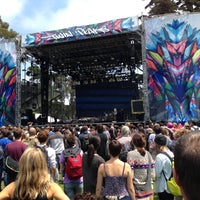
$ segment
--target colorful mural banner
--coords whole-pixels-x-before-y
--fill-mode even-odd
[[[22,40],[21,45],[22,47],[35,46],[49,44],[65,42],[72,41],[79,39],[84,39],[103,36],[124,33],[134,31],[139,29],[138,21],[138,17],[130,17],[128,18],[118,19],[100,23],[90,25],[82,26],[77,26],[69,28],[51,31],[47,31],[39,33],[35,33],[24,35],[22,35]]]
[[[187,121],[196,120],[200,120],[200,78],[200,24],[199,22],[200,14],[194,13],[196,14],[172,15],[167,15],[150,19],[144,20],[146,47],[146,61],[148,72],[149,105],[151,119],[155,121],[162,121],[160,120],[179,122],[183,123]]]
[[[15,123],[15,111],[16,91],[16,56],[17,56],[15,43],[13,42],[0,42],[0,127],[4,125],[10,125],[8,124],[14,125]]]

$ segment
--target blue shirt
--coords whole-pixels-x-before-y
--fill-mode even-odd
[[[1,145],[4,151],[6,146],[6,145],[12,142],[13,141],[7,138],[8,137],[4,137],[0,139],[0,147]]]

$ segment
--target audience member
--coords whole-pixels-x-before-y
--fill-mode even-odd
[[[0,191],[1,189],[2,178],[4,181],[4,185],[6,185],[7,179],[7,175],[3,167],[4,163],[4,152],[6,145],[12,142],[12,140],[8,138],[10,133],[6,128],[1,128],[1,132],[2,136],[0,140],[1,153],[0,164]]]
[[[84,153],[83,158],[83,167],[82,165],[83,171],[83,191],[85,192],[89,192],[93,194],[95,194],[97,179],[98,168],[100,164],[105,162],[103,158],[99,155],[98,156],[97,151],[100,146],[100,138],[97,136],[92,136],[90,139],[87,152]]]
[[[190,124],[187,122],[184,123],[184,128],[190,130],[191,130]]]
[[[49,136],[53,136],[55,134],[54,130],[55,132],[54,127],[50,126],[52,127],[48,127],[49,131],[49,133],[48,131]]]
[[[171,161],[169,157],[173,158],[174,156],[172,152],[170,151],[166,145],[167,145],[167,137],[161,134],[157,134],[159,135],[156,135],[155,140],[157,155],[155,159],[155,173],[156,179],[155,183],[156,187],[155,190],[159,197],[159,200],[173,200],[174,198],[175,197],[171,194],[170,193],[167,186],[166,179],[168,180],[171,177],[172,169],[171,165],[172,167]]]
[[[37,148],[27,148],[21,157],[19,163],[19,172],[16,181],[11,183],[0,192],[0,199],[3,200],[11,200],[9,199],[18,200],[39,199],[48,200],[53,199],[53,198],[57,200],[69,200],[69,198],[65,195],[60,186],[53,182],[48,175],[48,171],[46,161],[44,156],[42,152]]]
[[[136,198],[141,200],[145,199],[146,200],[150,200],[150,197],[153,196],[153,189],[152,184],[154,177],[155,179],[154,163],[153,159],[150,153],[145,149],[146,145],[146,136],[142,133],[137,133],[133,135],[132,141],[135,148],[135,150],[129,151],[127,157],[127,161],[130,165],[133,172],[133,182],[135,190]]]
[[[159,123],[155,123],[153,127],[153,133],[150,134],[148,138],[148,143],[149,151],[151,154],[154,160],[155,158],[157,153],[156,152],[156,145],[154,140],[156,136],[156,135],[161,134],[162,130],[161,131],[161,127]]]
[[[62,152],[64,149],[64,135],[60,132],[60,128],[57,126],[55,126],[54,129],[54,134],[50,136],[49,135],[48,142],[48,146],[54,149],[56,154],[56,160],[57,164],[56,169],[56,173],[55,182],[58,182],[59,180],[60,164],[60,156]]]
[[[28,131],[28,134],[25,139],[22,140],[22,142],[23,142],[29,147],[37,147],[35,146],[39,145],[39,141],[38,141],[36,128],[32,127],[30,127]]]
[[[89,133],[93,136],[97,135],[96,128],[95,126],[90,126],[89,129]]]
[[[108,139],[107,135],[103,133],[104,131],[103,125],[102,124],[98,124],[97,127],[97,133],[101,140],[100,145],[100,147],[97,151],[97,152],[105,161],[109,159],[107,145]]]
[[[179,139],[178,139],[175,146],[174,155],[174,176],[176,181],[180,187],[183,195],[184,200],[199,200],[200,176],[199,167],[200,169],[200,132],[193,132],[182,135]]]
[[[88,125],[87,127],[86,125],[82,127],[80,131],[80,133],[78,137],[80,141],[81,145],[81,150],[82,148],[83,152],[87,151],[88,146],[89,142],[89,139],[91,136],[90,132],[89,134]]]
[[[15,128],[13,131],[14,137],[14,141],[6,145],[4,153],[5,153],[5,157],[9,156],[16,161],[19,162],[20,158],[27,147],[21,140],[22,134],[22,129],[20,128]],[[7,183],[5,184],[8,184],[16,180],[17,173],[13,172],[14,173],[7,173]]]
[[[40,144],[37,147],[41,149],[43,151],[47,158],[46,159],[47,164],[49,172],[49,173],[54,180],[55,180],[57,162],[56,161],[56,154],[54,149],[48,146],[47,147],[47,142],[49,135],[47,130],[43,129],[43,130],[41,129],[38,134],[38,137],[37,135]]]
[[[2,137],[0,139],[0,146],[1,146],[4,151],[6,146],[6,145],[12,142],[12,140],[8,138],[10,134],[10,132],[5,128],[1,130]]]
[[[174,152],[174,150],[176,142],[178,139],[179,138],[183,135],[188,133],[192,131],[191,130],[184,128],[180,128],[182,129],[176,129],[174,133],[174,140],[172,140],[172,142],[169,148],[170,148],[171,151]]]
[[[192,120],[190,123],[190,129],[193,131],[200,131],[200,127],[197,125],[197,121],[196,120]]]
[[[70,199],[74,199],[74,197],[75,195],[80,193],[81,195],[83,192],[83,178],[82,176],[76,179],[70,179],[66,169],[67,169],[67,159],[70,157],[76,157],[80,154],[83,155],[83,152],[76,142],[76,138],[74,134],[70,134],[67,138],[67,148],[61,153],[60,160],[60,167],[62,172],[64,176],[64,181],[63,179],[64,187],[64,192],[68,195]],[[78,161],[77,163],[79,164]],[[81,159],[82,161],[82,158]]]
[[[131,142],[132,138],[130,135],[131,133],[130,128],[127,126],[125,125],[121,127],[121,135],[117,140],[121,143],[122,147],[122,151],[119,156],[120,159],[125,162],[127,161],[127,155],[128,151],[132,150]]]
[[[104,199],[113,199],[130,200],[134,200],[135,198],[135,191],[133,185],[133,177],[130,165],[127,163],[123,162],[119,159],[119,155],[122,149],[122,145],[116,140],[114,140],[110,142],[109,147],[110,158],[107,162],[100,165],[98,170],[98,174],[96,190],[96,196],[100,198],[102,193],[103,194]],[[105,185],[103,190],[102,192],[103,180],[105,181]]]
[[[107,125],[103,125],[103,134],[105,134],[106,135],[108,140],[110,140],[110,138],[109,127]]]

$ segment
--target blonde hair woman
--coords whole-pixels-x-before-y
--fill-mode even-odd
[[[19,172],[16,181],[11,183],[0,192],[0,199],[3,200],[11,200],[9,199],[16,200],[49,200],[55,198],[53,199],[60,200],[69,200],[69,199],[65,194],[59,185],[53,182],[50,177],[48,173],[48,170],[46,160],[43,152],[38,148],[27,148],[21,157],[19,163]]]

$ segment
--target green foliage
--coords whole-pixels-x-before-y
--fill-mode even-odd
[[[55,73],[51,73],[49,78],[50,78],[49,96],[50,102],[49,109],[50,107],[49,112],[51,116],[55,116],[60,119],[68,119],[71,117],[71,113],[70,106],[66,105],[65,104],[65,98],[71,99],[71,95],[72,91],[71,86],[71,79],[60,74]]]
[[[55,117],[59,119],[67,119],[71,118],[72,114],[72,110],[70,106],[71,105],[65,105],[65,98],[71,99],[72,94],[71,81],[70,77],[66,77],[60,74],[59,74],[52,71],[49,74],[49,92],[48,96],[49,102],[48,108],[49,106],[49,111],[48,111],[50,116]],[[41,111],[40,91],[41,89],[41,72],[40,68],[37,64],[33,63],[27,68],[26,72],[27,80],[28,80],[24,85],[23,89],[22,90],[22,96],[26,97],[31,97],[31,101],[36,102],[37,102],[37,105],[35,109],[34,107],[34,112],[40,113]],[[22,106],[27,106],[26,104],[22,102]]]
[[[0,37],[5,39],[9,39],[13,38],[17,36],[17,32],[15,32],[15,31],[11,29],[9,31],[8,27],[9,29],[9,24],[7,22],[3,22],[0,16]]]
[[[40,80],[40,67],[36,65],[34,66],[32,66],[28,67],[28,69],[26,73],[26,75],[30,77],[30,81],[35,82],[39,82]]]

